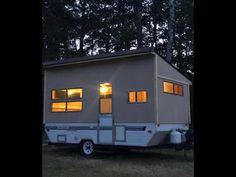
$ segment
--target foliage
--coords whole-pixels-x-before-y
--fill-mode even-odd
[[[169,9],[168,0],[43,0],[43,14],[42,18],[43,28],[43,61],[54,60],[60,60],[76,56],[93,55],[101,53],[107,53],[116,51],[129,50],[144,47],[154,47],[156,52],[165,59],[168,40],[168,29]],[[193,0],[174,0],[175,14],[173,22],[173,42],[171,60],[171,64],[188,78],[192,79],[193,75],[193,63],[194,57],[193,42]]]

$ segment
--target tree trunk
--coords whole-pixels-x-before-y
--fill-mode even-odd
[[[143,47],[143,43],[142,38],[143,40],[142,31],[141,16],[142,18],[141,14],[142,4],[142,1],[140,0],[135,0],[134,3],[134,12],[136,15],[136,17],[135,24],[137,32],[137,40],[138,48],[139,48]]]
[[[168,28],[168,40],[167,47],[166,60],[170,63],[172,58],[172,54],[173,38],[173,30],[174,14],[175,9],[174,6],[174,0],[169,0],[169,13]]]
[[[157,29],[156,25],[157,27],[156,17],[152,17],[156,19],[153,19],[154,28],[153,29],[153,36],[152,47],[155,46],[153,47],[157,48],[157,34],[156,33]]]

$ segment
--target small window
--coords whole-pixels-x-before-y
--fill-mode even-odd
[[[57,103],[52,103],[51,107],[52,105],[52,112],[65,112],[66,110],[66,102],[55,102]]]
[[[52,99],[66,99],[66,90],[65,89],[63,90],[52,90]]]
[[[83,94],[82,96],[82,88],[76,88],[74,89],[67,89],[67,95],[68,99],[71,99],[82,98]]]
[[[112,112],[112,98],[100,98],[100,113],[103,114],[111,114]]]
[[[183,95],[183,86],[181,85],[169,82],[165,82],[164,81],[163,86],[164,93],[168,93],[178,95]]]
[[[164,82],[164,92],[167,93],[172,93],[173,95],[173,83],[168,82]]]
[[[111,114],[112,112],[112,83],[101,83],[100,86],[100,114]]]
[[[100,98],[111,98],[112,96],[112,84],[110,83],[103,83],[101,84],[100,85]]]
[[[135,103],[136,101],[136,92],[129,92],[128,95],[128,101],[131,103]]]
[[[82,111],[82,102],[81,101],[79,102],[67,102],[67,111]]]
[[[132,92],[128,92],[128,102],[131,103],[146,103],[147,101],[147,91],[130,91]]]
[[[82,111],[83,107],[82,96],[83,98],[83,89],[81,88],[66,88],[64,89],[56,89],[52,90],[51,96],[53,100],[58,100],[57,102],[53,101],[51,104],[51,112],[69,112]],[[77,99],[75,100],[70,100],[72,99]]]
[[[137,102],[143,102],[141,103],[146,102],[147,102],[147,92],[145,91],[138,91],[137,94]]]
[[[181,95],[183,95],[183,86],[175,84],[174,85],[174,94]]]

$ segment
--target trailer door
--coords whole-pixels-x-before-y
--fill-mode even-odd
[[[107,82],[103,83],[100,83],[99,87],[100,92],[99,101],[99,107],[98,126],[98,143],[101,144],[112,144],[113,142],[113,128],[112,109],[112,84]]]

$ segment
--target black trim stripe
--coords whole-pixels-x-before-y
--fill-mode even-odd
[[[126,129],[125,127],[126,131],[145,131],[146,130],[146,126],[140,126],[142,127],[138,126],[132,127],[134,126],[130,127],[127,127],[126,125]]]

